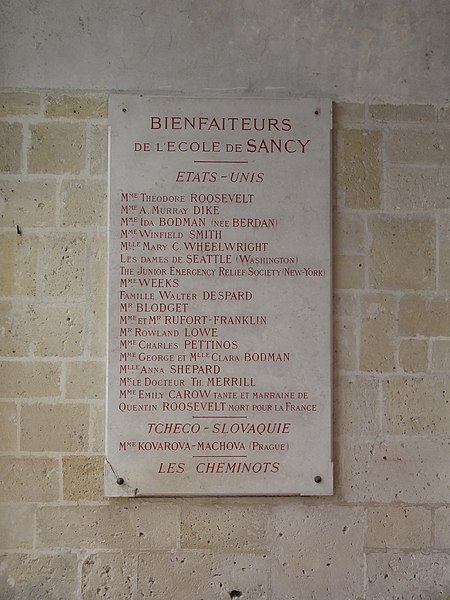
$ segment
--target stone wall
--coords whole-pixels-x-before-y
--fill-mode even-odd
[[[450,596],[449,474],[450,320],[450,109],[428,105],[338,104],[334,106],[334,228],[335,346],[334,427],[336,492],[333,498],[107,499],[103,497],[103,418],[105,398],[106,230],[106,165],[107,95],[16,90],[0,94],[0,135],[5,142],[0,153],[1,356],[0,369],[0,527],[1,531],[0,596],[1,600],[80,599],[251,600],[438,599]]]

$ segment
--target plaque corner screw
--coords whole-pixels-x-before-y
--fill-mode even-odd
[[[315,115],[319,115],[320,114],[320,110],[318,109],[317,108],[314,112]]]
[[[124,480],[122,477],[117,477],[116,482],[119,485],[123,485],[125,481]]]
[[[316,483],[320,483],[322,481],[322,477],[320,475],[316,475],[314,478],[314,480]]]
[[[127,111],[128,110],[124,107],[123,109],[122,107],[122,112],[126,113]]]

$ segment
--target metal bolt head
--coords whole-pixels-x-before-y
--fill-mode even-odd
[[[318,475],[314,477],[314,481],[317,483],[320,483],[322,481],[322,477],[319,475]]]
[[[123,485],[124,483],[124,479],[122,477],[118,477],[116,481],[117,484],[119,485]]]

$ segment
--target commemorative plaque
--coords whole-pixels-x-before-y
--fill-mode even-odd
[[[106,496],[299,495],[329,495],[333,492],[331,442],[331,318],[330,153],[331,101],[310,99],[197,99],[111,95],[110,102],[108,377],[105,479]]]

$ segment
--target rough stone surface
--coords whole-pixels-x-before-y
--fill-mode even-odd
[[[134,591],[134,584],[136,576],[136,560],[132,555],[120,553],[106,553],[102,552],[91,555],[83,561],[81,577],[81,596],[82,600],[97,600],[101,598],[105,600],[134,600],[136,597]]]
[[[370,250],[369,277],[371,285],[376,288],[397,290],[402,289],[433,289],[435,285],[435,258],[436,252],[434,220],[429,218],[417,219],[408,219],[386,216],[373,216],[369,222],[369,230],[372,237],[372,242]]]
[[[443,163],[448,164],[450,161],[450,132],[443,130],[433,130],[407,129],[400,129],[387,133],[385,140],[385,149],[387,161],[404,162]]]
[[[37,182],[18,180],[13,181],[9,180],[0,181],[0,226],[5,227],[15,227],[19,226],[20,229],[55,225],[56,195],[56,184],[52,182],[42,181]]]
[[[433,297],[424,297],[417,295],[405,295],[400,299],[398,328],[401,336],[450,336],[450,304],[446,298],[437,296]]]
[[[72,399],[105,398],[105,388],[106,384],[105,377],[105,366],[103,362],[85,361],[67,363],[66,369],[66,398]]]
[[[361,303],[361,329],[360,352],[360,369],[368,371],[377,371],[381,372],[390,371],[395,367],[395,339],[394,335],[395,327],[395,320],[396,300],[393,296],[378,294],[368,294],[363,297]]]
[[[63,474],[63,495],[65,500],[74,500],[72,501],[87,500],[93,501],[103,499],[103,481],[104,459],[100,456],[68,456],[62,458]]]
[[[85,127],[79,124],[63,123],[44,123],[31,126],[31,143],[28,154],[28,168],[31,173],[78,174],[85,168],[85,150],[86,138]]]
[[[432,366],[434,370],[443,371],[450,371],[450,340],[434,340],[432,344]]]
[[[102,175],[106,176],[107,170],[107,160],[108,136],[107,127],[100,125],[91,126],[91,134],[90,171],[92,175]]]
[[[396,164],[388,167],[386,173],[386,199],[389,207],[398,211],[403,210],[420,210],[445,209],[450,206],[450,172],[448,168],[425,167],[421,166]]]
[[[450,549],[450,507],[444,507],[444,506],[436,509],[434,517],[435,532],[434,534],[436,546],[443,549]]]
[[[72,296],[76,297],[81,295],[84,289],[85,259],[86,261],[86,239],[84,235],[70,234],[60,234],[62,235],[49,236],[43,241],[42,254],[46,258],[43,267],[43,282],[44,294],[49,296],[60,297]]]
[[[350,124],[357,124],[364,123],[365,119],[365,105],[360,103],[347,103],[344,102],[333,105],[333,125],[335,128],[339,128],[347,126]]]
[[[361,256],[337,256],[334,261],[334,284],[336,289],[354,289],[363,288],[365,283],[365,257]]]
[[[11,554],[2,556],[0,564],[0,589],[3,600],[66,600],[77,597],[77,558],[75,554],[67,553],[62,555],[39,555]]]
[[[438,247],[439,258],[438,269],[438,289],[444,291],[450,291],[450,218],[446,215],[439,215],[438,224],[438,238],[439,242]]]
[[[7,502],[44,502],[57,500],[59,496],[59,488],[58,475],[59,469],[57,460],[52,459],[35,457],[26,458],[8,457],[0,457],[0,479],[3,483],[0,487],[0,500]]]
[[[335,213],[333,220],[333,234],[334,252],[338,255],[342,254],[353,255],[361,255],[365,253],[365,245],[364,222],[360,215],[352,213],[345,213],[341,211]]]
[[[429,548],[431,541],[431,513],[430,509],[418,506],[398,506],[384,505],[368,509],[367,540],[368,548],[397,548],[414,549]]]
[[[378,600],[404,598],[410,600],[447,600],[449,589],[448,574],[450,567],[450,560],[447,554],[395,554],[383,552],[368,555],[368,577],[367,600]]]
[[[62,117],[82,119],[90,119],[103,118],[107,117],[108,111],[107,96],[85,95],[76,95],[62,94],[60,95],[51,95],[46,98],[45,109],[47,117]]]
[[[0,361],[0,397],[10,398],[17,397],[31,397],[35,398],[50,397],[56,397],[60,395],[60,366],[58,363],[46,362],[26,362]]]
[[[370,436],[376,436],[380,430],[379,423],[379,385],[377,380],[369,377],[359,376],[340,376],[336,378],[334,389],[334,399],[333,408],[335,424],[335,430],[341,435],[348,435],[365,439]]]
[[[353,208],[362,208],[371,209],[379,207],[380,203],[380,162],[379,158],[380,136],[379,132],[366,130],[352,129],[343,131],[343,165],[342,176],[339,182],[342,188],[345,206]]]
[[[0,451],[15,451],[17,448],[17,407],[15,403],[9,402],[0,402]]]
[[[0,139],[3,141],[0,149],[0,171],[5,172],[19,172],[21,169],[21,151],[23,134],[21,124],[17,123],[0,122]]]
[[[40,97],[38,93],[27,92],[23,91],[12,91],[8,92],[0,92],[0,116],[13,115],[35,114],[39,112],[40,104]]]
[[[391,104],[382,104],[378,105],[373,105],[369,106],[369,114],[372,119],[376,121],[387,122],[433,122],[435,118],[435,109],[433,105],[410,104],[393,105]]]
[[[334,368],[339,369],[354,371],[357,366],[356,337],[355,324],[351,321],[347,319],[343,319],[336,322],[334,328]]]
[[[399,364],[402,369],[407,372],[422,372],[427,370],[428,366],[428,344],[427,340],[417,339],[405,339],[400,341],[399,350]]]
[[[39,240],[36,236],[30,235],[17,235],[17,233],[0,233],[0,263],[2,267],[0,278],[0,294],[3,296],[34,296],[36,293],[36,271],[38,262],[39,250]]]
[[[19,549],[32,548],[33,542],[33,524],[34,506],[30,504],[20,504],[16,503],[9,505],[2,505],[0,514],[1,547],[3,550],[10,549]]]
[[[89,183],[85,181],[68,181],[63,183],[61,192],[62,202],[62,226],[106,225],[106,187],[103,183],[95,182]]]

